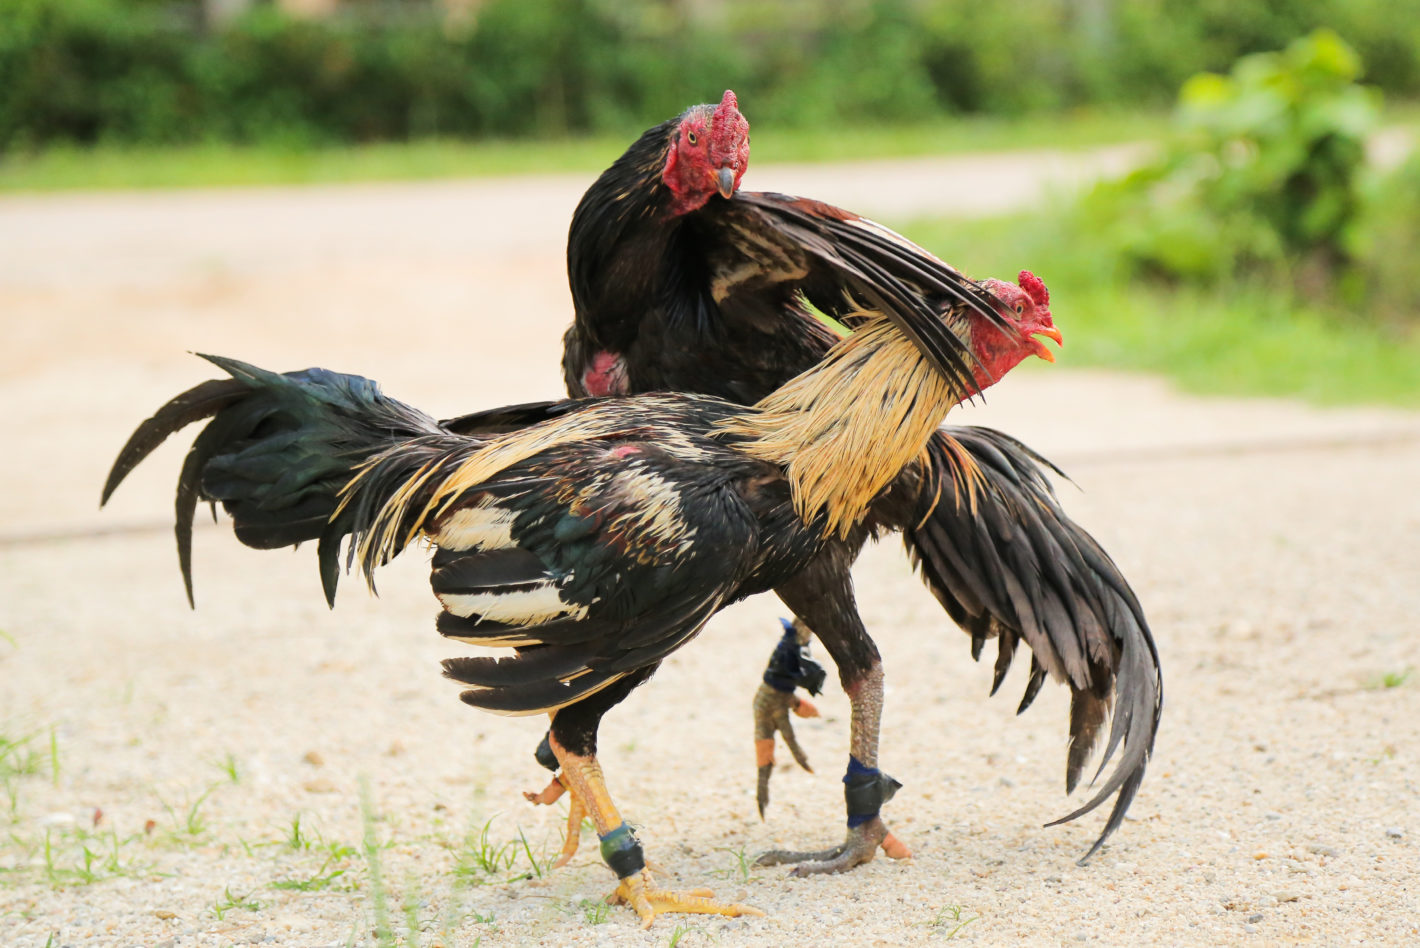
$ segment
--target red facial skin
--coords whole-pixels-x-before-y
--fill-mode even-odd
[[[984,287],[999,299],[998,311],[1018,330],[1018,335],[1012,336],[981,318],[974,318],[972,325],[972,349],[980,364],[972,367],[979,392],[994,383],[1027,357],[1034,355],[1050,362],[1055,362],[1055,355],[1035,335],[1045,336],[1063,345],[1063,338],[1054,324],[1049,308],[1049,295],[1042,281],[1029,271],[1020,271],[1019,285],[993,279],[983,281]]]
[[[679,216],[701,208],[716,194],[729,199],[737,189],[749,161],[749,123],[738,110],[735,94],[727,89],[718,107],[701,106],[688,111],[678,127],[675,141],[668,153],[661,178],[673,195],[671,214]]]
[[[617,355],[608,351],[599,351],[595,355],[590,366],[583,372],[582,385],[589,395],[599,397],[626,394],[628,388],[625,362]]]

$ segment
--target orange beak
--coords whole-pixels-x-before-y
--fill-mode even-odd
[[[1055,354],[1034,336],[1039,335],[1051,339],[1058,345],[1063,346],[1063,336],[1057,328],[1051,327],[1035,330],[1031,334],[1031,340],[1036,348],[1036,355],[1047,362],[1054,363],[1056,359]]]

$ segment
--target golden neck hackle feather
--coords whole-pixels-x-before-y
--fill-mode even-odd
[[[885,316],[865,313],[866,323],[834,347],[817,366],[795,378],[747,410],[720,423],[717,430],[743,440],[738,448],[751,456],[785,468],[797,514],[807,522],[824,512],[826,535],[846,536],[861,520],[875,497],[911,462],[925,462],[924,447],[949,409],[964,397]],[[494,436],[457,458],[446,457],[421,469],[390,498],[359,545],[357,559],[371,567],[390,558],[464,493],[508,467],[559,444],[614,434],[626,421],[616,401],[524,429]],[[382,460],[378,456],[367,462],[343,492],[347,501],[357,483]],[[962,324],[951,327],[959,336],[969,334],[965,315],[952,315]],[[416,517],[407,517],[419,496],[426,498]]]
[[[834,347],[817,366],[793,379],[755,405],[753,409],[721,423],[720,430],[747,440],[737,447],[753,457],[785,467],[796,513],[808,523],[821,512],[826,516],[826,534],[846,537],[876,497],[907,465],[922,458],[926,444],[945,415],[965,394],[951,385],[887,318],[878,315]],[[962,325],[952,327],[960,336],[970,332],[961,316]]]

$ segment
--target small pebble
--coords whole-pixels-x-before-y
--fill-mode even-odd
[[[1340,855],[1338,850],[1329,846],[1318,844],[1314,844],[1307,846],[1310,853],[1334,858]]]
[[[1252,924],[1244,924],[1243,929],[1245,933],[1255,933],[1257,930],[1256,926]]]
[[[1264,920],[1264,916],[1260,913],[1255,913],[1247,918],[1248,923],[1258,923]]]
[[[1279,904],[1297,901],[1300,897],[1300,893],[1288,890],[1272,893]]]
[[[1395,839],[1400,839],[1404,837],[1404,830],[1398,827],[1390,827],[1385,830],[1385,834],[1388,838]]]
[[[317,767],[323,766],[325,762],[324,757],[317,750],[310,750],[304,754],[302,760],[309,765]]]

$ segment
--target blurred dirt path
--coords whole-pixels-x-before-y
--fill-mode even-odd
[[[848,704],[830,685],[824,719],[799,725],[817,775],[779,771],[768,823],[755,818],[748,701],[776,634],[777,603],[765,596],[728,611],[607,720],[603,749],[609,780],[670,882],[709,886],[771,911],[769,920],[665,920],[644,935],[621,909],[601,920],[589,903],[610,887],[592,842],[565,872],[512,884],[478,866],[478,835],[489,819],[491,844],[557,845],[558,813],[528,808],[517,793],[546,781],[530,758],[542,721],[495,718],[462,708],[436,664],[461,648],[435,635],[423,557],[405,556],[386,572],[377,602],[349,581],[334,613],[323,606],[310,551],[263,554],[239,548],[225,527],[198,530],[195,560],[198,613],[186,611],[166,522],[185,441],[159,450],[100,516],[96,498],[109,462],[135,423],[180,389],[212,375],[188,350],[221,352],[281,370],[316,364],[378,377],[387,391],[438,415],[560,394],[559,338],[569,315],[561,242],[583,179],[558,178],[353,187],[0,199],[0,536],[0,681],[0,740],[32,735],[26,754],[0,760],[0,944],[9,945],[370,945],[381,893],[397,926],[418,925],[421,945],[664,945],[680,921],[694,926],[684,944],[930,944],[949,934],[980,945],[1413,943],[1420,934],[1420,686],[1404,670],[1420,666],[1420,417],[1405,412],[1184,397],[1154,379],[1069,370],[1068,344],[1058,365],[1024,368],[954,420],[998,425],[1062,463],[1082,489],[1061,485],[1067,509],[1098,536],[1136,586],[1159,639],[1168,697],[1157,755],[1129,821],[1088,869],[1074,866],[1100,822],[1042,829],[1061,812],[1067,696],[1050,686],[1026,716],[1013,716],[1023,668],[988,702],[989,672],[911,576],[894,541],[869,551],[857,571],[860,601],[889,669],[883,764],[906,785],[885,812],[918,855],[909,864],[880,860],[847,876],[791,882],[777,869],[740,874],[736,853],[839,838]],[[1029,201],[1070,175],[1041,155],[754,171],[749,186],[805,192],[892,220],[972,200],[995,211]],[[360,780],[369,782],[371,821],[361,822]],[[160,526],[98,538],[90,530]]]
[[[85,260],[84,281],[117,286],[141,286],[164,280],[203,275],[218,267],[226,272],[253,272],[351,260],[367,256],[462,257],[532,253],[558,258],[573,208],[590,181],[586,175],[550,175],[426,182],[128,193],[122,192],[0,197],[0,285],[69,286],[75,282],[72,260]],[[1029,206],[1050,191],[1127,169],[1144,151],[1138,144],[1083,151],[1032,151],[828,164],[751,165],[745,187],[810,195],[876,218],[900,219],[931,214],[993,214]]]

